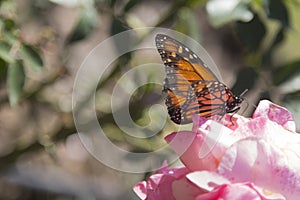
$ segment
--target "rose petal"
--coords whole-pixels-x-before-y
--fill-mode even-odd
[[[295,123],[290,112],[283,108],[268,101],[264,100],[259,105],[254,114],[252,119],[247,119],[238,115],[227,115],[222,118],[210,119],[205,119],[198,116],[193,116],[194,123],[192,131],[182,131],[168,135],[165,139],[180,157],[181,161],[185,166],[181,168],[168,168],[166,164],[146,181],[138,183],[133,189],[141,199],[197,199],[202,200],[225,199],[252,199],[281,200],[285,199],[294,200],[298,200],[300,195],[300,135],[295,132]]]
[[[200,160],[199,156],[198,156],[204,140],[203,139],[203,135],[193,132],[185,131],[181,131],[183,132],[173,133],[165,137],[165,139],[174,150],[180,157],[180,159],[187,168],[191,171],[207,169],[210,170],[215,170],[217,166],[217,160],[211,154]]]
[[[292,114],[286,109],[267,100],[262,100],[258,105],[258,106],[253,114],[252,118],[256,118],[262,116],[263,116],[275,122],[289,130],[293,132],[297,131],[296,130],[296,127]]]
[[[235,184],[230,182],[229,180],[214,172],[203,171],[199,172],[194,172],[187,174],[187,178],[196,185],[201,188],[202,188],[209,192],[202,194],[197,197],[197,200],[207,200],[222,199],[227,200],[241,199],[244,200],[251,199],[282,200],[286,199],[281,195],[276,193],[267,192],[257,187],[250,183],[239,183]]]
[[[165,166],[162,167],[157,173],[149,177],[148,181],[143,181],[136,184],[133,188],[134,192],[142,199],[155,200],[162,200],[166,199],[175,200],[175,196],[174,198],[173,193],[172,185],[174,181],[182,179],[186,179],[185,176],[189,171],[184,167],[178,168],[169,168]]]
[[[238,142],[228,149],[224,155],[221,161],[217,172],[225,177],[234,183],[249,181],[260,187],[271,194],[274,193],[279,193],[284,195],[288,200],[295,200],[299,198],[300,194],[300,174],[292,168],[288,167],[287,159],[281,151],[262,139],[254,138],[248,138]]]
[[[213,200],[217,199],[228,200],[262,200],[261,195],[260,195],[252,188],[247,185],[239,184],[235,184],[231,185],[223,185],[217,188],[208,195],[207,194],[201,195],[200,195],[195,199],[198,200]]]
[[[147,185],[146,181],[142,181],[140,182],[135,185],[134,184],[133,190],[138,196],[140,199],[145,200],[147,197]]]
[[[277,194],[270,196],[265,197],[265,196],[260,193],[251,183],[244,183],[240,184],[223,185],[214,189],[212,192],[204,194],[199,195],[196,199],[197,200],[214,200],[218,199],[227,200],[284,200],[286,199],[282,196]]]
[[[173,194],[176,199],[177,200],[194,200],[197,195],[202,194],[206,192],[202,189],[193,184],[186,178],[182,178],[182,179],[177,180],[172,183],[172,188]]]
[[[207,191],[211,191],[217,186],[223,185],[226,184],[230,184],[230,181],[224,177],[220,175],[215,172],[203,171],[195,171],[197,172],[192,172],[186,175],[187,178],[193,183],[199,187]]]
[[[167,199],[174,200],[184,200],[195,199],[196,196],[203,193],[205,191],[191,183],[185,176],[189,171],[185,167],[177,168],[171,168],[164,166],[159,170],[154,175],[150,176],[148,180],[137,183],[133,188],[134,192],[142,199],[153,200],[163,200]]]
[[[180,159],[188,169],[192,171],[204,170],[208,170],[215,171],[219,161],[226,148],[232,144],[230,137],[225,137],[233,131],[213,121],[209,120],[199,128],[196,132],[186,131],[182,131],[177,133],[173,133],[165,137],[165,139],[174,150],[180,157]]]

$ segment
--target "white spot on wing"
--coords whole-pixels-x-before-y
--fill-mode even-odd
[[[181,53],[182,53],[183,49],[182,50],[182,46],[179,46],[178,52]]]

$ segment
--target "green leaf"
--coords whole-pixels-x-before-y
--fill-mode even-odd
[[[12,63],[8,66],[7,85],[7,86],[9,101],[11,105],[12,106],[16,105],[19,101],[23,93],[23,88],[25,81],[25,75],[23,63],[21,60],[17,60],[16,62]]]
[[[4,20],[5,28],[5,29],[10,31],[14,29],[16,27],[15,22],[11,19],[6,19]]]
[[[2,35],[0,36],[2,36],[1,40],[4,41],[6,41],[4,42],[11,46],[17,42],[18,38],[11,32],[7,31],[3,31]]]
[[[249,10],[249,5],[251,1],[252,0],[226,0],[228,1],[220,0],[209,0],[206,5],[206,9],[208,14],[208,18],[211,24],[214,26],[218,27],[230,22],[239,20],[244,22],[248,22],[253,18],[253,14],[251,10]]]
[[[194,9],[196,9],[203,5],[207,3],[207,0],[186,0],[185,2],[186,7]]]
[[[0,80],[1,82],[4,78],[5,79],[6,76],[7,64],[4,60],[0,58]]]
[[[234,94],[240,94],[245,91],[245,89],[251,90],[253,87],[258,77],[258,75],[256,71],[251,67],[247,67],[240,69],[237,76],[237,79],[233,87],[232,88],[232,92],[233,90]]]
[[[279,67],[274,71],[273,70],[272,76],[273,82],[275,85],[279,85],[283,83],[284,82],[289,80],[297,75],[299,75],[300,71],[300,59],[299,61],[295,61]]]
[[[10,52],[11,46],[5,42],[1,42],[0,40],[0,58],[4,60],[5,62],[10,63],[14,62],[15,60],[15,59],[11,54],[10,56]]]
[[[262,41],[266,33],[266,29],[265,26],[257,15],[255,15],[253,19],[249,22],[248,23],[238,22],[237,25],[238,34],[241,41],[243,45],[245,45],[246,48],[251,51],[255,51],[259,48]]]
[[[269,18],[275,19],[280,21],[283,26],[285,27],[289,27],[290,25],[289,20],[288,11],[285,5],[282,0],[270,0],[268,3],[268,8],[267,6],[268,11],[267,13]]]
[[[21,48],[20,49],[20,56],[23,60],[26,65],[36,71],[40,71],[43,67],[43,61],[41,57],[37,51],[34,47],[29,45],[23,44]]]
[[[92,6],[92,8],[88,8],[82,9],[81,14],[77,23],[74,28],[72,32],[69,36],[66,42],[68,44],[81,40],[85,38],[91,34],[95,27],[95,25],[97,21],[97,15],[95,10]]]

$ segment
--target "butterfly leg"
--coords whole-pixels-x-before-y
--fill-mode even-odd
[[[234,113],[230,116],[230,120],[232,124],[233,126],[234,124],[232,120],[232,118],[234,115],[235,114],[239,111],[241,107],[236,107],[236,108],[230,111],[230,113]]]

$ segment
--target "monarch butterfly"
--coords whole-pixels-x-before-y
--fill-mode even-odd
[[[164,83],[163,93],[166,93],[165,101],[171,120],[177,124],[186,124],[192,122],[192,115],[195,114],[207,118],[216,115],[223,116],[227,113],[235,113],[240,109],[240,105],[244,99],[240,96],[235,96],[228,87],[219,81],[215,75],[197,55],[191,50],[180,42],[166,35],[161,34],[157,34],[155,39],[156,41],[156,46],[159,53],[165,66],[166,77]]]

